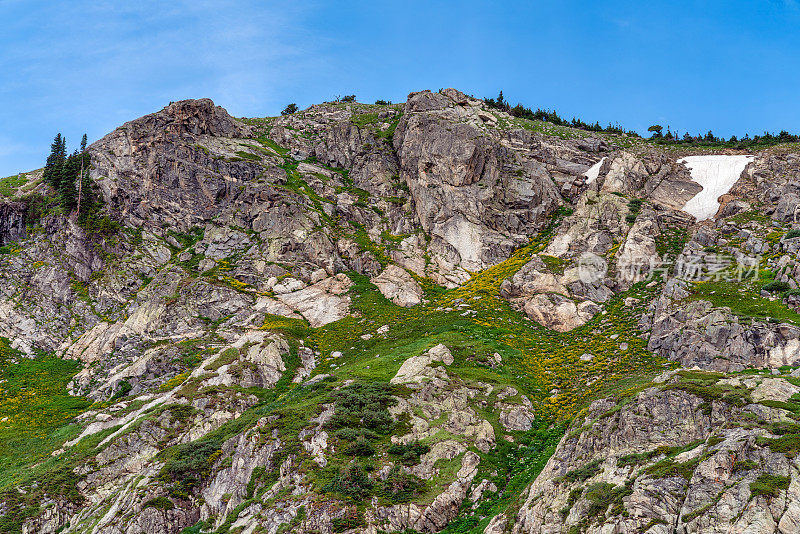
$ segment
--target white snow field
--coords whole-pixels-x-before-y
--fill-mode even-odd
[[[586,184],[589,184],[596,180],[599,174],[601,167],[607,158],[603,157],[602,159],[587,170],[583,175],[587,177]]]
[[[754,156],[734,155],[704,155],[700,156],[689,156],[678,161],[686,166],[690,171],[692,180],[702,186],[703,190],[689,200],[682,210],[694,216],[699,221],[711,218],[715,215],[719,208],[718,198],[729,192],[740,176],[749,162],[753,161]]]

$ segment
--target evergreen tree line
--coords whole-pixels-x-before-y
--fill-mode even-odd
[[[663,144],[675,144],[691,146],[720,146],[741,149],[764,147],[790,142],[800,142],[800,135],[791,134],[785,130],[776,135],[769,132],[751,137],[747,133],[742,139],[734,135],[727,139],[715,136],[712,131],[708,131],[706,135],[699,134],[695,136],[685,133],[681,136],[670,131],[669,126],[665,135],[663,131],[663,127],[659,125],[654,125],[647,129],[652,133],[651,140]],[[593,124],[587,123],[580,119],[574,118],[567,120],[559,116],[556,111],[538,109],[534,111],[530,108],[518,104],[512,107],[500,91],[498,98],[485,98],[484,101],[489,107],[507,112],[516,117],[547,122],[557,125],[592,131],[622,134],[626,133],[631,136],[640,137],[636,131],[626,131],[618,125],[608,125],[604,127],[597,122]]]
[[[753,148],[772,146],[782,143],[800,142],[800,135],[791,134],[785,130],[776,135],[769,132],[751,137],[747,133],[741,139],[734,135],[729,138],[715,136],[711,130],[704,135],[700,134],[693,136],[687,132],[681,136],[670,131],[668,126],[666,134],[662,133],[663,128],[659,125],[655,125],[647,129],[653,133],[651,139],[661,144],[683,144],[693,146],[721,146],[740,149]]]
[[[639,137],[638,133],[631,131],[626,132],[619,124],[614,125],[610,124],[604,127],[598,121],[592,124],[574,117],[570,121],[559,116],[555,110],[532,109],[519,104],[512,107],[504,98],[502,90],[497,98],[484,98],[486,105],[492,108],[504,111],[515,117],[532,120],[537,120],[559,125],[588,131],[613,133],[620,134],[626,133],[633,136]]]
[[[79,222],[84,225],[103,207],[101,197],[89,175],[91,160],[90,154],[86,151],[87,135],[83,134],[80,149],[67,155],[66,140],[59,132],[51,145],[51,151],[46,161],[43,176],[44,181],[56,191],[57,200],[64,213],[69,214],[76,212]]]

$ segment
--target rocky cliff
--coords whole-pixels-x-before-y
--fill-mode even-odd
[[[796,532],[800,519],[797,456],[800,409],[800,231],[795,230],[800,194],[800,148],[786,144],[754,155],[711,219],[699,223],[682,208],[703,189],[680,159],[702,153],[670,151],[630,135],[586,132],[512,117],[454,89],[412,93],[404,104],[323,103],[281,118],[235,118],[209,100],[182,101],[125,124],[90,146],[91,177],[103,199],[103,225],[61,212],[39,171],[18,176],[0,199],[0,531],[29,533],[392,532],[583,532]]]

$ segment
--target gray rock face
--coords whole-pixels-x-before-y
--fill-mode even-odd
[[[434,362],[441,362],[447,365],[452,364],[454,360],[452,355],[445,345],[439,344],[420,356],[412,357],[405,360],[395,377],[391,379],[391,383],[395,384],[418,383],[425,382],[432,378],[441,377],[446,377],[446,373],[443,374],[428,366]]]
[[[238,196],[239,183],[254,181],[261,168],[249,160],[233,161],[229,158],[216,159],[203,146],[204,140],[211,138],[226,139],[245,136],[249,130],[208,99],[182,101],[171,104],[159,112],[127,123],[89,147],[94,167],[91,176],[101,187],[112,212],[120,214],[124,220],[136,225],[156,225],[186,231],[218,214],[223,206]]]
[[[798,525],[796,490],[798,472],[794,460],[773,452],[765,444],[775,437],[767,430],[774,414],[763,405],[732,406],[720,401],[705,405],[703,399],[680,389],[680,379],[674,378],[671,386],[650,388],[636,395],[631,402],[619,408],[607,400],[593,403],[586,417],[576,422],[575,430],[566,436],[529,492],[512,528],[513,533],[562,533],[581,525],[585,532],[653,532],[663,534],[675,532],[754,532],[767,534],[792,532]],[[756,494],[751,484],[764,475],[787,478],[774,497]],[[766,388],[780,391],[783,387],[768,382],[788,383],[782,379],[750,378],[727,385],[743,388],[745,392]],[[759,414],[750,428],[740,428],[736,421],[742,413]]]
[[[378,288],[385,297],[391,300],[397,305],[407,307],[416,305],[421,302],[423,294],[423,290],[416,280],[403,269],[394,265],[389,265],[381,274],[371,280]]]
[[[601,305],[618,292],[628,289],[635,283],[646,279],[658,264],[656,239],[661,233],[655,210],[647,204],[641,205],[632,225],[628,221],[631,212],[627,202],[617,195],[587,191],[578,202],[575,212],[563,221],[543,254],[535,257],[501,285],[501,295],[532,319],[549,328],[563,332],[571,330],[586,323],[602,309]],[[614,260],[609,256],[615,247],[619,247]],[[551,265],[547,266],[543,260],[547,259]],[[615,265],[608,266],[611,259]]]
[[[730,223],[721,220],[715,227],[699,228],[686,245],[677,261],[676,274],[665,285],[660,297],[651,304],[649,316],[643,317],[643,325],[651,330],[648,345],[649,349],[663,356],[679,362],[684,366],[730,372],[740,371],[748,367],[777,367],[800,364],[800,328],[791,324],[761,319],[740,317],[726,307],[715,307],[710,301],[694,299],[687,301],[695,281],[705,281],[733,276],[728,263],[746,273],[758,265],[756,254],[762,254],[771,250],[769,245],[749,230],[738,230]],[[774,262],[779,273],[776,280],[794,283],[792,252]],[[741,248],[725,248],[728,242],[727,237],[735,231],[742,242]],[[793,250],[792,239],[776,244],[781,252]],[[746,278],[740,282],[734,281],[730,284],[737,286],[753,283]],[[730,256],[720,256],[714,247],[719,247]]]
[[[800,329],[789,324],[777,325],[760,322],[745,324],[724,309],[714,309],[710,303],[702,301],[656,309],[657,318],[653,325],[648,348],[681,363],[686,367],[697,366],[702,368],[729,372],[742,370],[748,367],[776,367],[800,364]]]
[[[25,218],[27,210],[27,206],[23,203],[9,202],[0,202],[0,246],[13,241],[19,241],[25,237]]]
[[[318,327],[340,319],[347,315],[349,308],[350,298],[344,294],[353,283],[345,274],[341,273],[333,277],[327,278],[308,287],[297,291],[289,292],[278,295],[278,299],[307,319],[312,327]]]
[[[530,137],[520,150],[509,149],[493,131],[485,128],[476,108],[466,100],[456,95],[455,100],[446,94],[423,92],[410,95],[403,115],[394,137],[394,143],[400,161],[401,175],[409,187],[422,228],[433,237],[432,247],[439,262],[472,270],[479,270],[504,259],[531,234],[542,227],[547,217],[559,205],[559,195],[545,167],[529,155],[536,142]],[[502,196],[495,195],[495,191],[504,191]]]
[[[742,177],[730,191],[730,198],[751,198],[763,206],[764,213],[776,220],[786,222],[797,222],[800,215],[800,182],[797,178],[800,173],[800,157],[795,153],[781,154],[766,154],[756,156],[754,163],[747,167]]]

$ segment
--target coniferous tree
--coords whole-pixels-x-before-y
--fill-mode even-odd
[[[51,145],[51,151],[46,161],[43,176],[43,180],[54,188],[58,190],[58,184],[64,163],[66,159],[66,140],[59,132]]]
[[[44,179],[56,192],[57,200],[64,213],[69,214],[76,210],[79,221],[84,224],[98,209],[101,205],[97,191],[89,177],[89,171],[91,159],[89,154],[86,150],[88,141],[85,133],[82,137],[80,148],[68,156],[66,154],[66,141],[63,135],[57,134],[51,146],[51,152],[47,159],[44,172]]]
[[[79,181],[79,202],[78,211],[79,221],[85,221],[90,216],[96,213],[102,205],[100,198],[100,194],[92,181],[89,177],[90,171],[91,158],[88,152],[86,152],[86,135],[85,133],[82,141],[81,166]]]
[[[76,151],[68,157],[66,161],[61,167],[57,188],[61,205],[65,213],[70,213],[75,209],[77,202],[77,191],[76,182],[80,173],[80,154]]]
[[[296,113],[298,110],[298,106],[294,103],[289,103],[284,109],[281,113],[281,115],[285,115],[284,116]]]

